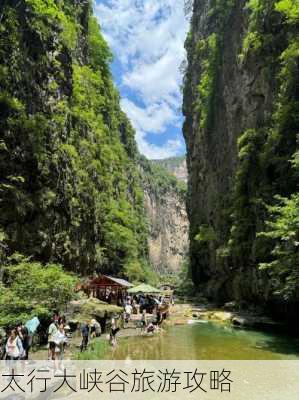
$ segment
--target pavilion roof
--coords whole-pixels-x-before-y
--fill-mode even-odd
[[[100,287],[101,283],[103,286],[115,285],[120,286],[125,288],[129,288],[133,286],[134,285],[124,279],[105,275],[101,275],[90,280],[89,283],[91,285],[99,285]]]
[[[120,278],[110,277],[112,276],[107,276],[107,278],[108,278],[122,286],[129,287],[133,287],[134,285],[128,281],[124,279]]]
[[[129,293],[134,294],[140,293],[151,294],[159,293],[161,292],[160,290],[149,285],[143,283],[128,290]]]

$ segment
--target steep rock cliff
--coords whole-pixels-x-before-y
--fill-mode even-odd
[[[178,156],[176,157],[170,157],[165,159],[157,160],[151,160],[151,162],[156,164],[159,165],[164,168],[170,173],[175,176],[178,180],[183,182],[187,185],[188,177],[186,160],[186,156]]]
[[[181,269],[182,263],[188,251],[188,232],[189,226],[185,203],[186,195],[186,190],[184,180],[180,181],[175,177],[174,170],[180,171],[180,175],[186,175],[186,169],[184,169],[185,158],[166,160],[153,161],[142,158],[140,162],[142,173],[146,214],[148,219],[149,227],[148,250],[150,263],[157,272],[162,273],[176,273]],[[168,164],[168,169],[162,167],[166,164]]]
[[[101,34],[89,0],[42,1],[38,0],[9,0],[0,3],[0,172],[0,229],[1,249],[5,248],[8,255],[17,251],[43,262],[51,261],[62,263],[66,268],[86,274],[93,272],[96,268],[103,272],[124,273],[133,268],[143,269],[139,261],[147,257],[147,233],[144,214],[143,196],[136,159],[137,153],[133,130],[128,120],[120,108],[119,95],[113,84],[109,68],[111,53]]]
[[[273,244],[259,234],[267,228],[266,220],[269,214],[268,206],[277,203],[277,196],[292,197],[298,190],[298,175],[291,161],[298,148],[296,137],[298,130],[298,5],[294,2],[274,1],[194,0],[191,27],[186,43],[188,66],[185,74],[184,103],[185,124],[184,133],[187,145],[187,160],[189,178],[187,207],[190,221],[190,263],[194,282],[208,297],[221,301],[235,299],[263,305],[289,302],[291,296],[283,295],[279,284],[286,278],[269,270],[262,270],[259,266],[264,262],[272,263],[276,256]],[[294,234],[298,237],[298,227]]]

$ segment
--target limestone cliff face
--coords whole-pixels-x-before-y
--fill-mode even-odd
[[[288,45],[290,30],[284,20],[284,15],[278,12],[274,1],[265,1],[257,10],[252,3],[244,0],[232,1],[194,0],[190,34],[186,41],[188,64],[185,77],[184,102],[185,125],[184,131],[187,147],[187,160],[189,176],[187,205],[190,223],[190,257],[193,280],[209,297],[223,301],[231,299],[245,299],[251,302],[264,302],[270,299],[271,281],[257,266],[263,255],[268,253],[262,247],[257,234],[263,227],[266,211],[263,204],[272,202],[274,192],[288,196],[294,186],[287,162],[296,150],[296,134],[289,128],[288,134],[280,133],[276,138],[271,137],[271,127],[275,126],[277,115],[273,118],[282,84],[279,77],[282,69],[281,56]],[[248,146],[241,153],[240,146],[244,144]],[[291,86],[288,95],[293,96]]]
[[[149,228],[148,249],[150,262],[156,271],[163,273],[177,273],[180,269],[188,249],[188,236],[189,224],[186,210],[185,199],[185,184],[180,182],[163,167],[163,161],[156,162],[143,160],[142,167],[142,171],[145,205],[146,213],[149,223]],[[180,159],[177,166],[181,173],[185,175],[184,167],[185,159]]]
[[[42,1],[38,0],[0,1],[0,243],[0,251],[4,247],[9,255],[18,252],[43,262],[58,262],[68,269],[88,275],[97,270],[110,274],[125,273],[128,265],[146,257],[146,234],[143,201],[137,166],[137,149],[132,126],[120,107],[118,92],[114,86],[109,68],[111,57],[110,50],[102,35],[89,0]]]
[[[186,161],[186,157],[184,156],[179,156],[175,157],[172,157],[160,160],[151,160],[151,163],[152,162],[159,165],[163,167],[170,173],[174,175],[178,180],[183,182],[187,185],[188,177],[187,166]]]
[[[146,210],[150,223],[150,234],[148,242],[149,252],[149,258],[151,263],[157,271],[164,273],[166,272],[175,273],[179,271],[188,248],[188,220],[186,211],[184,201],[177,193],[170,191],[160,198],[148,188],[145,192],[145,204]]]

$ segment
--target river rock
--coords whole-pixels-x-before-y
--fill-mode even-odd
[[[223,310],[230,311],[235,311],[238,307],[237,308],[237,303],[234,301],[229,302],[225,303],[223,307],[225,309]]]
[[[279,327],[280,324],[274,321],[266,316],[257,315],[251,314],[253,315],[247,315],[243,316],[243,315],[234,316],[232,320],[232,324],[237,327],[244,327],[259,329],[266,329],[271,328],[272,330],[274,326]]]
[[[174,322],[174,325],[185,325],[186,323],[186,321],[184,320],[178,320]]]
[[[233,317],[232,322],[233,325],[235,326],[242,327],[246,326],[246,319],[242,317],[236,316],[238,317]]]
[[[217,311],[212,314],[212,318],[210,319],[214,319],[219,320],[223,322],[227,322],[232,320],[233,316],[234,315],[230,312],[222,311]]]

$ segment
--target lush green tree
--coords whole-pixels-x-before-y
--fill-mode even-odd
[[[174,191],[183,198],[185,198],[187,189],[185,182],[180,181],[163,166],[156,162],[153,162],[140,155],[139,159],[139,163],[142,169],[142,178],[144,182],[144,185],[148,185],[158,196],[166,194],[170,190]]]
[[[272,259],[270,262],[260,264],[260,268],[268,270],[272,278],[272,283],[275,294],[281,296],[286,300],[299,300],[299,192],[288,198],[290,199],[278,197],[278,204],[269,208],[270,218],[266,223],[267,230],[258,235],[271,240],[273,244]]]
[[[49,264],[43,265],[37,262],[32,262],[30,259],[15,253],[3,267],[3,279],[0,288],[0,301],[1,305],[0,314],[0,324],[5,326],[12,325],[19,321],[25,322],[35,316],[42,318],[46,318],[50,317],[54,310],[64,309],[67,303],[75,297],[75,286],[77,279],[75,276],[64,272],[61,266],[56,264]]]
[[[124,266],[124,272],[128,279],[135,284],[142,283],[140,282],[145,282],[155,286],[159,283],[159,279],[158,275],[154,272],[151,266],[147,260],[143,260],[131,259],[133,260],[128,260],[128,261]]]

